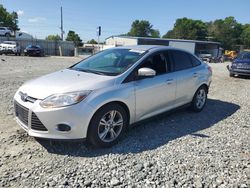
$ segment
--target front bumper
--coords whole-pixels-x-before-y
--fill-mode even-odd
[[[15,49],[0,49],[0,54],[16,54],[17,52],[17,50]]]
[[[227,68],[231,74],[242,75],[250,76],[250,69],[242,69],[232,68],[232,67],[228,65]]]
[[[42,108],[39,104],[41,100],[36,100],[33,102],[28,101],[26,102],[22,101],[20,96],[17,92],[14,97],[14,104],[15,118],[18,124],[31,136],[43,138],[56,139],[81,139],[86,138],[88,126],[92,116],[94,113],[94,108],[83,102],[71,106],[59,108],[48,109]],[[56,127],[60,124],[65,124],[70,126],[70,131],[61,131]]]
[[[40,55],[42,53],[39,51],[25,51],[25,55]]]

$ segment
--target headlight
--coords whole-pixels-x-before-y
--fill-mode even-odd
[[[40,106],[44,108],[55,108],[67,106],[72,105],[78,103],[83,100],[89,95],[91,91],[75,91],[77,92],[72,92],[59,94],[55,94],[50,96],[46,98],[42,101],[40,102]]]

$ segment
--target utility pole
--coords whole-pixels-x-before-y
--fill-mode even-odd
[[[99,39],[101,35],[101,26],[99,26],[98,25],[97,30],[98,44],[98,49],[100,52]]]
[[[63,26],[63,18],[62,5],[61,8],[61,28],[60,26],[61,32],[61,39],[63,42],[63,33],[64,35]]]

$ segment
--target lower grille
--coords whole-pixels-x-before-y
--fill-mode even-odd
[[[32,112],[31,123],[31,129],[41,131],[49,131],[47,129],[39,119],[34,112]]]
[[[14,106],[16,117],[26,126],[28,126],[28,117],[29,109],[21,105],[15,101],[14,102]]]

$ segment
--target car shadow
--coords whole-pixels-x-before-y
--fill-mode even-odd
[[[109,154],[115,154],[138,153],[149,150],[152,150],[167,144],[171,141],[184,136],[190,135],[195,138],[200,138],[205,139],[211,136],[196,132],[209,128],[212,126],[216,126],[217,123],[225,119],[235,113],[240,107],[239,105],[219,100],[212,99],[208,99],[206,107],[204,108],[202,112],[198,113],[191,112],[186,109],[181,109],[165,113],[159,115],[144,121],[131,126],[118,144],[110,148],[103,148],[99,149],[91,147],[88,143],[81,141],[69,142],[71,141],[57,141],[41,139],[35,139],[50,153],[72,156],[85,157],[94,157]]]

